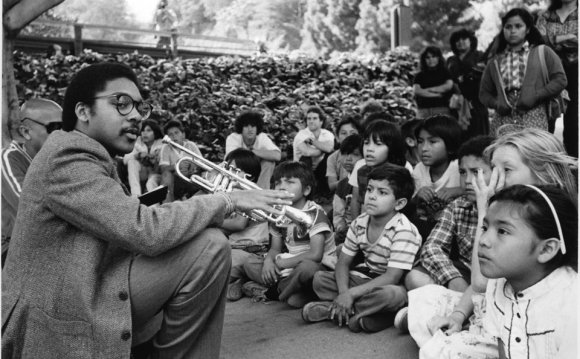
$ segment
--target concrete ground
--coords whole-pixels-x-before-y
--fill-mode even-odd
[[[238,301],[227,303],[220,358],[226,359],[291,359],[295,358],[330,359],[352,358],[412,359],[418,359],[418,348],[410,336],[401,334],[393,327],[381,332],[372,334],[350,332],[347,328],[341,328],[330,322],[308,324],[302,321],[300,310],[292,309],[282,302],[255,303],[245,297]]]

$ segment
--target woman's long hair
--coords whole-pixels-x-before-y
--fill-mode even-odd
[[[502,26],[498,38],[498,44],[497,53],[501,53],[505,50],[507,46],[507,42],[503,33],[503,29],[509,19],[518,16],[520,17],[526,26],[529,31],[525,38],[531,46],[536,46],[544,43],[541,35],[539,31],[534,24],[534,19],[532,15],[526,10],[522,8],[514,8],[504,15],[501,20]]]
[[[436,71],[438,72],[446,70],[445,64],[445,60],[440,49],[435,46],[428,46],[423,51],[420,56],[420,72],[432,71]],[[426,62],[426,58],[428,54],[430,54],[435,57],[439,58],[439,61],[435,69],[431,69],[427,66]]]

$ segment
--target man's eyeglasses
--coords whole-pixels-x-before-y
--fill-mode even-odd
[[[93,99],[110,98],[114,98],[117,100],[114,104],[119,114],[125,116],[131,113],[131,112],[135,107],[139,113],[142,117],[142,120],[146,120],[150,115],[152,110],[152,106],[148,103],[141,101],[141,102],[133,100],[129,95],[125,94],[112,94],[110,95],[106,95],[94,97]]]
[[[47,124],[45,124],[36,120],[26,117],[21,120],[23,121],[28,120],[40,125],[46,128],[47,133],[49,134],[56,130],[58,130],[62,128],[62,123],[60,122],[51,122]]]

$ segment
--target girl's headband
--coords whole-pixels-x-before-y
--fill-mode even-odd
[[[560,247],[562,254],[566,254],[566,248],[561,227],[560,221],[554,206],[552,202],[549,198],[542,190],[535,186],[531,185],[526,185],[526,186],[535,190],[536,191],[544,198],[552,212],[553,216],[555,220],[559,236]]]

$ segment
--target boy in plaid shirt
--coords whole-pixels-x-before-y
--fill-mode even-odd
[[[436,225],[431,232],[421,250],[420,263],[406,275],[405,286],[410,290],[430,284],[436,284],[444,286],[452,290],[463,292],[468,286],[470,282],[470,274],[472,246],[477,226],[477,213],[475,203],[475,193],[471,184],[477,177],[478,170],[482,170],[485,178],[488,182],[491,171],[489,160],[484,157],[483,153],[486,147],[492,143],[493,138],[488,136],[478,136],[464,143],[459,150],[461,186],[465,189],[465,194],[451,202],[444,210]]]

